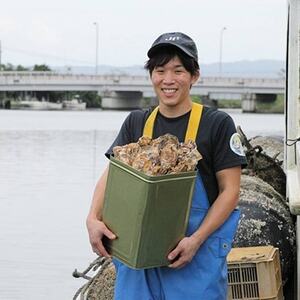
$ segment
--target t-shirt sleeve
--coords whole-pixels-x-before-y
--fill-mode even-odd
[[[108,159],[113,153],[113,148],[116,146],[121,146],[130,143],[130,132],[129,128],[130,120],[130,115],[128,115],[126,119],[125,119],[117,136],[114,141],[105,153],[105,155]]]
[[[142,135],[143,124],[144,122],[145,114],[144,112],[140,110],[136,110],[136,111],[131,112],[127,117],[123,123],[119,132],[116,138],[112,144],[106,152],[105,155],[108,159],[113,153],[113,148],[116,146],[122,146],[133,142],[137,142],[138,138]]]
[[[213,141],[213,145],[214,157],[213,161],[215,172],[228,168],[234,167],[239,165],[243,167],[248,164],[247,162],[244,151],[239,134],[236,132],[236,128],[234,123],[231,117],[228,114],[222,121],[219,125],[214,136]]]

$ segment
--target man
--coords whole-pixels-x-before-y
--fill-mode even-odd
[[[177,136],[180,142],[184,141],[186,134],[190,127],[190,116],[194,109],[200,109],[197,113],[199,120],[195,126],[196,133],[195,140],[199,151],[203,157],[198,164],[198,175],[196,181],[188,227],[186,235],[168,255],[170,262],[168,267],[155,268],[143,270],[137,270],[131,269],[115,259],[116,275],[115,299],[135,300],[171,300],[178,299],[193,300],[197,299],[210,300],[218,300],[227,299],[227,279],[226,256],[230,250],[233,237],[236,230],[239,215],[235,208],[238,202],[241,168],[246,161],[241,144],[232,119],[225,113],[214,109],[193,104],[190,95],[191,86],[199,79],[199,70],[197,49],[195,44],[191,38],[180,32],[162,34],[153,44],[148,52],[149,59],[145,66],[149,72],[153,86],[159,101],[158,113],[154,116],[151,109],[144,111],[135,111],[129,114],[113,144],[107,152],[106,156],[111,156],[113,146],[137,142],[138,138],[142,136],[150,115],[155,119],[153,127],[150,131],[153,138],[169,133]],[[101,241],[103,236],[112,239],[116,238],[101,220],[101,213],[107,175],[107,169],[100,179],[96,186],[90,211],[87,220],[87,226],[93,251],[100,255],[109,256]]]

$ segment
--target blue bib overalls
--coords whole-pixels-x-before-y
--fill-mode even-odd
[[[115,296],[115,300],[227,300],[227,268],[226,257],[230,250],[233,238],[236,231],[239,219],[239,211],[235,209],[223,225],[207,238],[207,239],[199,248],[191,262],[184,267],[179,269],[164,267],[146,269],[138,270],[129,268],[124,264],[117,260],[113,259],[116,269]],[[210,206],[206,192],[199,171],[196,179],[186,236],[189,236],[198,229],[205,217]]]
[[[138,270],[132,269],[115,259],[113,260],[116,268],[115,300],[227,300],[227,269],[226,256],[229,252],[231,248],[231,244],[237,227],[239,218],[239,211],[235,209],[225,223],[217,230],[203,243],[190,263],[181,269],[173,269],[166,267]],[[201,223],[206,215],[209,208],[209,204],[200,175],[197,175],[187,231],[186,235],[188,236],[198,229]]]

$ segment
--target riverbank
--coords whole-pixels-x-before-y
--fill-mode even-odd
[[[268,113],[275,114],[279,113],[283,114],[284,112],[284,95],[277,95],[276,100],[272,102],[268,102],[256,101],[256,108],[255,113]],[[237,108],[241,108],[241,100],[218,100],[218,108],[224,108],[228,109]]]
[[[70,110],[101,109],[101,105],[99,106],[98,104],[94,106],[87,105],[85,102],[74,99],[68,101],[64,101],[56,103],[52,102],[44,101],[25,101],[21,101],[9,100],[5,103],[0,98],[0,108],[24,110],[66,110],[70,109]],[[277,95],[276,100],[269,102],[256,101],[256,109],[254,113],[279,114],[284,113],[284,95]],[[222,100],[212,100],[211,103],[204,103],[206,105],[211,105],[216,107],[220,109],[242,109],[242,101],[238,99],[234,99],[230,100],[226,99]],[[153,105],[153,98],[143,98],[141,102],[141,108],[145,109]],[[193,96],[192,99],[195,102],[203,104],[202,100],[200,96]]]

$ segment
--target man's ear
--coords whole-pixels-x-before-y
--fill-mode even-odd
[[[196,83],[200,77],[200,72],[198,71],[193,75],[192,76],[192,85]]]

